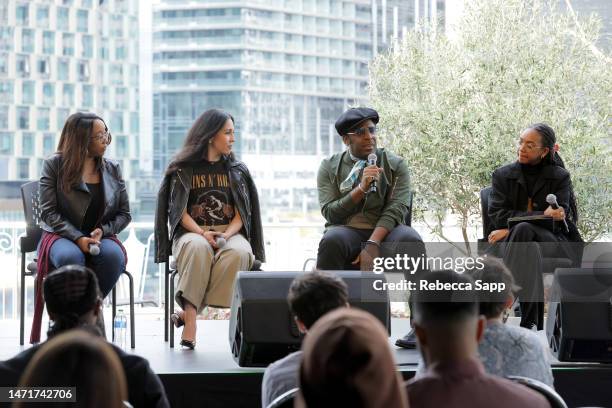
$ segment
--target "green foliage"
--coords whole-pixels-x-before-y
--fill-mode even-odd
[[[580,212],[579,228],[585,240],[594,240],[609,232],[612,225],[612,141],[610,129],[612,106],[612,73],[610,56],[592,50],[600,25],[596,17],[577,22],[573,17],[554,8],[554,0],[473,0],[468,2],[453,37],[448,38],[427,29],[411,33],[390,51],[377,57],[370,67],[370,99],[381,115],[382,141],[407,159],[418,200],[415,206],[417,219],[424,220],[423,208],[429,210],[427,219],[438,220],[432,231],[443,236],[441,227],[448,210],[457,217],[467,242],[466,227],[480,221],[479,190],[490,184],[493,169],[517,159],[515,143],[524,128],[533,122],[546,122],[555,129],[562,156],[571,174]]]

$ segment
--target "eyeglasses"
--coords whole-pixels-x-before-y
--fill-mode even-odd
[[[524,147],[525,150],[529,152],[533,151],[536,149],[544,148],[544,146],[539,146],[532,142],[525,142],[521,139],[516,142],[516,146],[518,150]]]
[[[107,144],[107,145],[111,143],[112,139],[112,135],[107,131],[105,132],[101,132],[96,134],[92,136],[92,140],[96,142],[101,142]]]
[[[363,137],[365,135],[366,131],[367,130],[370,134],[371,135],[376,135],[378,128],[375,126],[369,126],[367,127],[362,127],[357,129],[353,132],[348,132],[347,135],[355,135],[359,137]]]

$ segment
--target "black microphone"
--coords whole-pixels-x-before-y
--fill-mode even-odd
[[[555,194],[548,194],[546,197],[546,202],[555,210],[559,209],[560,207],[558,204],[557,199]],[[565,231],[569,233],[569,229],[567,223],[565,219],[563,219],[563,222],[565,227]]]
[[[370,153],[372,154],[369,154],[367,159],[368,163],[368,166],[376,165],[377,159],[377,157],[375,153]],[[370,185],[370,187],[368,191],[368,193],[376,193],[377,191],[377,182],[375,178]]]

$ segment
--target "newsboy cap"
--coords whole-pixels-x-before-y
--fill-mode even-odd
[[[377,112],[373,109],[365,107],[358,107],[349,109],[340,116],[335,123],[335,127],[337,131],[340,135],[344,135],[360,123],[366,120],[371,119],[376,125],[379,121],[379,116]]]

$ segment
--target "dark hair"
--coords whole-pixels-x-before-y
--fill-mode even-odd
[[[337,276],[327,272],[316,271],[303,274],[295,278],[291,284],[287,298],[290,310],[299,320],[303,322],[306,328],[310,328],[321,316],[334,309],[345,306],[348,302],[348,290],[345,282]]]
[[[63,127],[56,153],[60,153],[62,158],[62,163],[59,175],[60,183],[62,191],[66,193],[70,191],[73,186],[79,183],[82,177],[83,166],[91,139],[95,119],[103,122],[107,132],[109,130],[102,118],[92,113],[78,112],[69,116]],[[96,158],[96,166],[101,167],[101,158]]]
[[[514,283],[513,276],[501,260],[491,257],[485,257],[482,262],[484,266],[480,269],[475,266],[466,269],[466,272],[474,281],[479,280],[485,283],[502,283],[506,286],[502,292],[494,291],[495,292],[482,291],[478,291],[479,309],[479,313],[487,318],[494,318],[499,317],[504,310],[507,301],[512,295],[517,288]]]
[[[167,175],[172,173],[184,165],[188,165],[200,161],[206,157],[208,150],[209,141],[224,127],[228,119],[234,122],[234,119],[232,115],[220,109],[209,109],[200,115],[195,121],[188,132],[183,146],[170,163],[166,172]],[[233,158],[233,153],[230,153],[230,158]]]
[[[414,292],[414,301],[413,308],[414,318],[416,322],[421,324],[434,323],[441,323],[445,324],[449,323],[458,322],[478,316],[478,299],[474,290],[450,290],[442,288],[437,288],[434,290],[419,290]],[[469,276],[462,274],[458,274],[451,270],[426,272],[422,278],[429,283],[434,283],[442,285],[447,284],[470,284],[473,289],[474,282]]]
[[[43,290],[45,303],[48,311],[53,314],[53,322],[48,332],[48,337],[52,337],[61,332],[87,324],[83,319],[86,314],[94,309],[99,303],[101,298],[98,285],[97,277],[91,269],[81,265],[66,265],[49,274],[44,281]]]
[[[565,169],[564,162],[558,153],[554,149],[556,142],[556,136],[554,130],[548,125],[544,123],[534,123],[527,128],[535,131],[540,135],[543,146],[549,148],[549,152],[543,159],[544,163],[561,167]],[[570,211],[567,217],[575,224],[577,223],[579,215],[578,214],[576,198],[573,188],[570,183],[570,194],[569,201]]]
[[[104,341],[80,330],[72,330],[48,341],[38,350],[28,364],[20,381],[19,387],[76,387],[76,402],[67,402],[53,406],[70,407],[105,408],[120,408],[128,397],[127,384],[124,371],[118,356],[111,346]],[[15,405],[21,407],[38,405],[31,403],[23,403]]]

